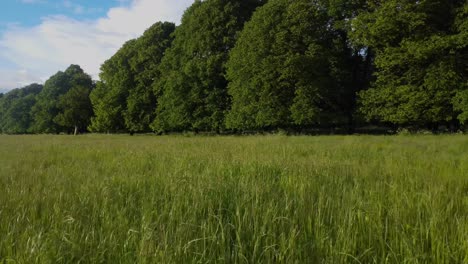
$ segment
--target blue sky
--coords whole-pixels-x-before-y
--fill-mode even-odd
[[[3,0],[2,7],[0,13],[0,22],[3,31],[8,24],[18,24],[24,26],[32,26],[40,23],[42,17],[55,14],[58,15],[64,15],[80,19],[95,19],[104,16],[109,9],[118,5],[124,5],[130,3],[127,1],[99,1],[85,0],[63,1],[28,0]]]
[[[0,93],[35,82],[42,83],[53,74],[60,70],[64,70],[69,64],[78,64],[88,73],[96,79],[98,75],[100,65],[120,48],[123,43],[142,34],[146,28],[158,21],[170,21],[178,23],[185,9],[191,4],[194,0],[2,0],[0,7]]]

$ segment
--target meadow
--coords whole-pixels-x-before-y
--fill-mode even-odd
[[[278,136],[143,136],[107,135],[63,136],[38,135],[34,136],[0,136],[0,263],[326,263],[430,263],[447,264],[468,263],[468,137],[463,135],[425,136],[338,136],[296,137]]]

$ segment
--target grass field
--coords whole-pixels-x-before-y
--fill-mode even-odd
[[[76,137],[62,136],[0,136],[0,263],[331,263],[468,263],[468,136],[347,136],[293,137],[280,136],[248,137],[174,137],[89,135]]]

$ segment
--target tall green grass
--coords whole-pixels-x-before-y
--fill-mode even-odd
[[[254,137],[171,137],[90,135],[77,137],[61,136],[0,136],[0,263],[441,263],[468,263],[468,136],[408,136],[376,137],[366,136],[290,137],[276,136]]]

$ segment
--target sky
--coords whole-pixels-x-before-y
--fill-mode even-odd
[[[157,21],[168,21],[179,23],[183,13],[191,4],[194,0],[2,0],[0,7],[0,93],[16,88],[22,87],[32,83],[42,83],[58,71],[63,71],[71,64],[78,64],[95,79],[98,79],[100,65],[114,54],[126,41],[139,36],[148,28]]]

